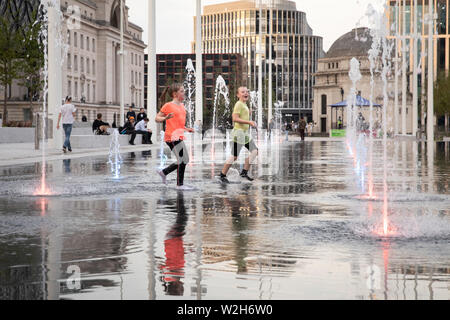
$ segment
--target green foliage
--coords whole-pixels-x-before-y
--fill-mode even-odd
[[[8,88],[12,83],[15,78],[16,80],[20,72],[21,64],[20,59],[18,59],[19,53],[21,49],[21,38],[20,34],[14,25],[20,25],[14,19],[8,15],[1,15],[0,18],[0,85],[4,87],[3,123],[6,124],[8,120],[7,104],[8,92]]]
[[[437,116],[442,116],[450,114],[450,77],[444,73],[439,74],[435,83],[434,90],[434,104],[435,112]]]
[[[42,25],[38,19],[38,13],[37,8],[31,15],[31,22],[20,21],[21,14],[11,15],[11,2],[7,1],[5,14],[0,16],[0,86],[4,87],[3,108],[3,122],[5,125],[8,121],[7,103],[8,95],[8,89],[12,84],[14,80],[19,80],[19,85],[24,86],[29,90],[31,101],[34,94],[36,94],[42,89],[43,83],[41,76],[41,71],[44,64],[44,48],[42,43],[39,38]]]
[[[41,22],[37,20],[37,11],[35,11],[32,16],[33,20],[37,22],[24,27],[20,32],[22,43],[20,55],[21,59],[20,72],[19,76],[20,84],[28,89],[30,102],[32,101],[33,95],[37,94],[42,90],[44,82],[41,76],[41,71],[44,66],[44,46],[40,39],[40,31],[42,26]]]

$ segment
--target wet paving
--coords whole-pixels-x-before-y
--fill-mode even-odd
[[[0,299],[323,299],[450,299],[450,147],[448,143],[388,142],[387,162],[383,162],[383,143],[375,141],[371,174],[365,164],[357,166],[343,141],[315,141],[262,147],[260,163],[251,172],[258,179],[252,183],[241,182],[238,176],[239,164],[230,172],[231,185],[223,186],[215,178],[225,161],[225,154],[216,152],[212,159],[209,151],[191,150],[192,163],[186,168],[186,183],[194,187],[195,191],[177,192],[174,175],[166,188],[154,170],[160,165],[158,150],[123,154],[121,179],[112,179],[107,156],[47,162],[47,183],[53,194],[46,197],[32,196],[40,182],[41,164],[0,167]],[[383,224],[383,211],[387,206],[390,234],[379,234]],[[366,198],[370,183],[375,196]],[[387,203],[384,199],[384,181],[387,186]]]

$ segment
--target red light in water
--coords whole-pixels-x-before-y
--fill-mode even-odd
[[[47,188],[46,183],[44,177],[41,182],[41,184],[39,188],[35,191],[33,195],[36,196],[48,196],[52,195],[52,192]]]

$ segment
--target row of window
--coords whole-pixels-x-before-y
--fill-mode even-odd
[[[142,82],[142,75],[140,71],[139,73],[131,70],[131,84],[141,86]]]
[[[219,14],[207,15],[202,17],[203,33],[203,38],[226,36],[240,34],[259,34],[260,30],[264,33],[270,33],[270,23],[272,23],[272,29],[273,33],[292,33],[301,34],[305,33],[304,22],[304,13],[297,11],[289,11],[273,10],[272,20],[268,10],[262,10],[262,20],[257,9],[248,11],[242,11],[223,13]]]
[[[78,81],[74,81],[74,86],[72,92],[72,80],[68,80],[67,87],[67,92],[69,96],[72,96],[74,101],[79,101],[84,103],[88,103],[90,102],[95,103],[96,99],[96,85],[92,84],[92,93],[91,91],[91,84],[89,83],[86,84],[86,89],[83,83],[80,83],[80,87]]]
[[[72,40],[73,40],[73,46],[78,49],[78,42],[80,45],[80,49],[84,50],[86,47],[86,51],[89,51],[96,52],[96,41],[93,37],[92,39],[88,36],[85,37],[83,34],[78,34],[77,32],[73,32],[73,39],[72,39],[71,35],[71,31],[69,29],[67,32],[68,41],[68,45],[72,45]]]
[[[131,53],[131,65],[133,65],[141,67],[142,65],[142,56],[134,53]]]
[[[74,72],[78,72],[79,70],[79,65],[80,67],[80,72],[90,74],[92,69],[92,75],[96,76],[96,61],[94,60],[91,62],[90,58],[88,58],[80,57],[80,61],[78,58],[78,55],[74,55],[73,60],[72,62],[72,57],[70,53],[68,53],[67,58],[67,67],[70,71],[71,70],[73,65]]]

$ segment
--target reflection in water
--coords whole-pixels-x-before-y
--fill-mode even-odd
[[[188,218],[184,201],[184,196],[182,192],[178,192],[175,209],[177,213],[176,220],[167,234],[164,243],[164,248],[166,260],[164,265],[161,266],[163,273],[162,279],[166,294],[172,296],[183,296],[184,290],[183,278],[184,278],[185,257],[183,237],[185,233],[185,229],[187,224]]]
[[[153,170],[160,160],[139,152],[133,161],[126,161],[120,184],[111,182],[105,157],[73,159],[69,162],[55,161],[48,164],[48,181],[60,196],[35,198],[27,186],[39,182],[40,166],[1,168],[0,187],[0,299],[104,299],[135,298],[166,299],[170,296],[215,299],[310,299],[314,298],[347,299],[449,299],[450,269],[448,247],[450,224],[450,172],[449,143],[430,145],[413,142],[388,144],[387,161],[383,161],[383,145],[375,140],[373,147],[372,180],[366,179],[366,186],[372,183],[374,198],[361,198],[361,175],[356,180],[353,164],[346,155],[345,145],[340,142],[309,142],[301,144],[290,143],[280,146],[279,155],[283,165],[280,171],[264,175],[252,183],[233,184],[224,187],[213,180],[210,164],[203,166],[197,160],[192,167],[192,182],[201,191],[171,196],[173,190],[162,185]],[[374,227],[382,226],[385,190],[389,199],[389,227],[393,223],[398,230],[397,236],[388,238],[373,236]],[[81,290],[71,290],[66,286],[67,270],[70,265],[80,266],[82,274]],[[367,287],[367,268],[379,269],[379,288]],[[388,164],[388,185],[385,189],[383,162]],[[158,202],[159,193],[168,198]],[[365,188],[365,195],[370,194],[370,188]]]

